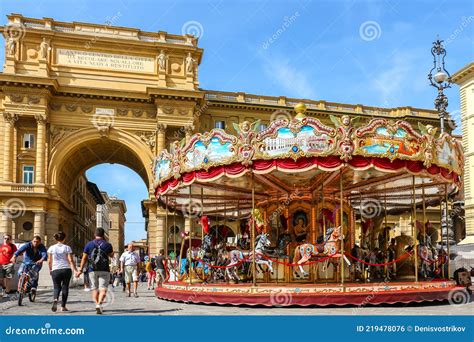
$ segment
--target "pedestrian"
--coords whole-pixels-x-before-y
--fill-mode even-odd
[[[131,283],[133,280],[133,285],[134,297],[138,297],[138,292],[137,294],[139,277],[138,270],[140,261],[140,257],[134,252],[134,245],[131,243],[129,243],[125,252],[121,255],[120,259],[120,264],[121,268],[120,271],[124,276],[128,292],[128,297],[132,296],[131,295]]]
[[[30,273],[31,273],[31,290],[30,290],[33,295],[36,293],[39,279],[39,273],[42,267],[44,261],[47,261],[47,251],[45,247],[41,242],[41,238],[39,235],[35,235],[32,240],[32,241],[22,246],[16,251],[11,259],[11,263],[16,263],[16,258],[24,253],[24,258],[22,263],[18,271],[19,276],[23,272],[26,267],[32,266]]]
[[[90,267],[88,268],[92,293],[92,297],[96,306],[96,314],[103,314],[103,309],[102,304],[106,297],[110,278],[110,273],[109,258],[113,256],[113,248],[111,244],[105,240],[105,232],[103,228],[97,228],[95,232],[95,239],[87,243],[84,249],[79,270],[76,274],[76,278],[82,274],[82,270],[88,261]]]
[[[17,249],[16,245],[12,243],[12,236],[9,234],[4,234],[2,245],[0,247],[0,287],[1,294],[3,298],[9,298],[8,294],[11,290],[11,282],[13,277],[14,269],[14,265],[11,261],[12,258]]]
[[[161,286],[162,284],[166,279],[166,274],[164,262],[165,261],[164,250],[165,249],[160,249],[159,254],[158,256],[155,256],[156,274],[156,280],[157,286]]]
[[[68,297],[70,281],[73,274],[77,272],[76,266],[73,259],[71,247],[65,244],[64,243],[66,236],[65,232],[58,232],[53,236],[57,243],[48,248],[48,262],[53,282],[54,290],[54,295],[52,307],[52,311],[56,313],[59,297],[62,293],[61,304],[61,311],[68,311],[66,305]]]
[[[148,281],[147,286],[148,284],[148,290],[153,289],[154,289],[154,286],[156,278],[156,272],[155,270],[156,266],[154,258],[150,259],[147,255],[145,258],[146,263],[145,265],[145,269],[147,273],[147,277]]]
[[[84,289],[85,292],[89,292],[91,289],[89,273],[88,266],[86,265],[83,271],[83,275]]]

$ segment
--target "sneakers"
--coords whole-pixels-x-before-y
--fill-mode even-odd
[[[86,292],[89,292],[90,290],[90,288],[84,288],[85,293]]]
[[[102,314],[103,312],[101,305],[97,304],[96,307],[96,314]]]
[[[51,310],[53,311],[51,312],[56,312],[57,310],[58,301],[56,298],[53,302]]]

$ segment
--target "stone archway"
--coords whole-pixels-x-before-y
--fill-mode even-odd
[[[152,181],[151,163],[153,159],[153,153],[149,147],[137,137],[123,130],[117,129],[111,129],[106,136],[101,135],[97,129],[93,128],[85,128],[70,134],[57,143],[51,150],[51,159],[48,169],[48,180],[53,194],[59,195],[64,192],[65,184],[65,180],[61,178],[67,176],[66,168],[71,168],[75,170],[72,174],[84,171],[93,166],[102,163],[118,163],[130,168],[139,174],[151,192],[154,190],[150,188]]]
[[[47,175],[47,181],[50,187],[50,192],[58,205],[48,211],[48,219],[45,225],[45,232],[47,236],[52,236],[57,229],[60,221],[65,218],[61,212],[67,211],[77,178],[90,168],[99,164],[107,163],[124,165],[137,173],[142,179],[148,191],[148,198],[144,198],[146,203],[153,203],[152,178],[151,163],[153,159],[153,153],[150,147],[137,136],[123,130],[110,128],[105,136],[99,129],[91,127],[77,130],[63,137],[52,149]],[[156,240],[155,236],[157,232],[155,221],[150,219],[149,223],[148,236],[149,240]],[[147,205],[148,217],[152,218],[156,217],[156,205]]]

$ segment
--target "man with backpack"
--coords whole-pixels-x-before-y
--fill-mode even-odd
[[[103,228],[97,228],[95,232],[95,239],[87,243],[84,249],[79,271],[75,274],[78,278],[81,274],[84,267],[88,262],[88,268],[93,300],[96,302],[96,313],[101,315],[103,311],[102,304],[107,294],[107,290],[110,279],[110,273],[109,258],[113,256],[113,250],[112,245],[105,240],[105,232]]]

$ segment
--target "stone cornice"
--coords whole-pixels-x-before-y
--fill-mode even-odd
[[[469,77],[474,78],[474,62],[471,62],[455,73],[451,76],[451,80],[458,85],[462,83]]]
[[[171,50],[182,50],[193,51],[197,58],[197,62],[200,63],[202,58],[203,50],[198,47],[198,38],[188,35],[180,35],[170,34],[164,31],[154,32],[150,32],[142,31],[136,28],[114,26],[110,23],[104,24],[100,24],[77,22],[66,22],[56,21],[51,18],[41,18],[43,19],[25,17],[20,14],[13,13],[7,16],[10,25],[13,24],[23,27],[27,33],[38,34],[44,37],[50,37],[89,41],[93,38],[94,42],[100,40],[101,44],[108,44],[132,46],[140,46],[140,48],[149,48],[156,52],[158,49]],[[4,31],[4,26],[0,26],[0,30]],[[109,21],[113,22],[113,18]]]
[[[438,118],[438,114],[435,110],[423,109],[408,107],[386,108],[358,105],[345,104],[322,101],[315,101],[282,97],[262,96],[243,93],[222,92],[214,91],[206,91],[206,101],[208,101],[209,107],[232,108],[240,110],[271,112],[277,110],[282,110],[293,111],[293,106],[298,103],[303,102],[308,108],[307,114],[309,115],[317,113],[317,115],[344,114],[371,118],[375,116],[391,118],[408,118],[420,120],[434,120]]]

